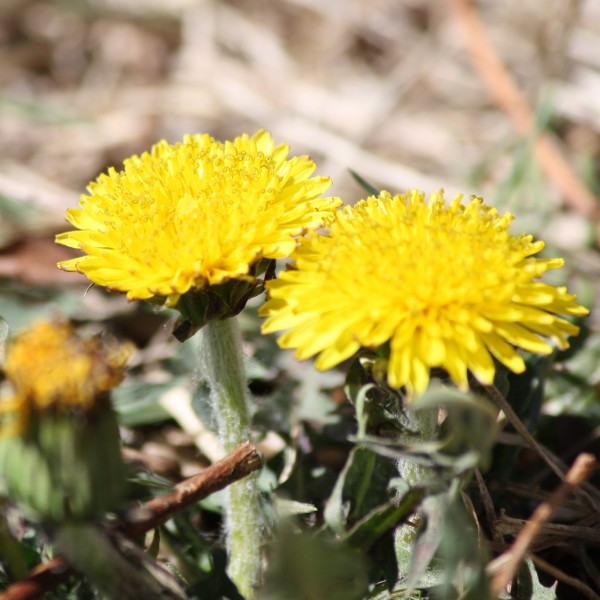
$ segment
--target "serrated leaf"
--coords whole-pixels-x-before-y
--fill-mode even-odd
[[[534,564],[531,560],[526,560],[520,572],[516,584],[520,586],[518,591],[519,595],[518,597],[524,600],[556,600],[556,595],[557,581],[550,587],[546,587],[541,584]],[[530,591],[530,596],[521,595],[526,585]],[[523,578],[525,585],[520,579]]]

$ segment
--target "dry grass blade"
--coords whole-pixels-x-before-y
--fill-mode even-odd
[[[505,398],[495,386],[486,386],[486,390],[491,398],[505,415],[507,419],[523,439],[525,443],[535,451],[550,468],[561,480],[566,481],[566,474],[557,462],[533,437]],[[597,511],[598,507],[596,501],[585,491],[577,487],[576,492],[581,495],[592,508]]]
[[[495,100],[513,121],[518,132],[524,136],[534,135],[534,117],[529,105],[519,90],[512,77],[494,50],[486,35],[480,20],[470,0],[452,0],[449,4],[453,9],[454,15],[465,35],[468,48],[474,63],[478,68],[481,76]],[[534,154],[547,176],[561,191],[570,205],[583,214],[598,221],[598,201],[582,182],[557,149],[554,143],[547,134],[542,134],[534,141]]]

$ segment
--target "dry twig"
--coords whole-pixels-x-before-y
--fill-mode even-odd
[[[514,578],[531,545],[540,532],[544,524],[549,520],[556,509],[563,504],[567,497],[575,491],[591,474],[596,465],[596,459],[591,454],[580,454],[562,482],[549,499],[538,506],[531,518],[526,522],[508,551],[497,558],[488,565],[491,572],[495,571],[490,584],[492,595],[497,596]]]
[[[223,459],[212,465],[200,473],[176,485],[172,493],[154,498],[145,504],[135,520],[124,522],[116,528],[128,537],[137,537],[165,523],[177,512],[217,491],[222,489],[257,470],[262,466],[262,459],[257,450],[249,441],[237,447],[234,451]]]

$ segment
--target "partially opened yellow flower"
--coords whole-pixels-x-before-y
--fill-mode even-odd
[[[443,368],[460,387],[468,387],[468,370],[483,384],[492,384],[495,372],[493,357],[517,374],[526,368],[515,347],[541,354],[551,353],[550,339],[560,348],[568,347],[567,336],[578,334],[578,327],[558,315],[584,316],[588,313],[566,289],[538,281],[541,275],[564,264],[561,258],[533,258],[545,245],[527,235],[512,235],[509,230],[513,215],[502,215],[475,196],[464,206],[460,195],[447,205],[441,192],[432,194],[428,202],[418,190],[392,197],[387,191],[339,211],[324,235],[312,235],[302,241],[293,255],[295,266],[267,284],[270,299],[260,311],[267,318],[262,332],[290,330],[279,339],[280,347],[296,349],[296,357],[302,360],[317,354],[316,368],[328,369],[353,356],[360,348],[376,348],[389,343],[388,383],[395,388],[405,386],[410,393],[421,393],[428,387],[431,368]]]
[[[207,135],[186,136],[182,142],[171,145],[162,140],[148,153],[127,159],[121,173],[112,168],[88,186],[89,195],[81,196],[79,208],[68,210],[67,220],[78,230],[57,235],[57,242],[83,251],[86,255],[59,263],[60,269],[82,272],[94,283],[125,293],[129,299],[167,298],[167,305],[174,306],[186,292],[224,283],[232,279],[252,279],[252,268],[261,258],[280,258],[288,256],[296,246],[295,236],[320,226],[341,201],[335,198],[320,196],[331,184],[327,177],[311,177],[316,165],[306,156],[288,158],[289,149],[285,144],[276,146],[267,132],[260,131],[251,137],[247,135],[222,143]]]
[[[98,400],[106,403],[106,393],[121,381],[125,364],[130,353],[128,345],[119,346],[103,343],[97,338],[86,339],[79,336],[68,322],[57,321],[39,321],[16,337],[9,346],[3,367],[8,381],[15,393],[0,403],[0,414],[11,415],[19,430],[25,428],[29,416],[47,411],[74,411],[85,412],[93,409]]]

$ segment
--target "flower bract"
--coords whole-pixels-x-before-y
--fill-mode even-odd
[[[129,299],[165,299],[172,307],[186,292],[224,283],[232,279],[252,279],[252,267],[262,258],[280,258],[288,256],[296,246],[295,236],[320,226],[340,203],[340,199],[320,196],[331,184],[326,177],[311,177],[317,165],[306,156],[288,158],[289,146],[274,144],[268,132],[260,131],[252,136],[245,135],[222,143],[205,134],[186,136],[183,141],[172,145],[162,140],[149,152],[125,160],[123,170],[119,172],[112,168],[88,186],[88,195],[81,196],[80,207],[68,210],[67,219],[77,230],[57,235],[57,242],[83,251],[85,255],[59,263],[60,269],[82,272],[94,283],[125,293]]]
[[[416,190],[392,197],[387,191],[339,211],[324,233],[303,238],[292,256],[296,264],[267,285],[270,300],[260,310],[267,318],[262,332],[288,330],[278,341],[283,348],[295,348],[297,358],[304,359],[317,355],[316,368],[328,369],[355,355],[361,348],[389,347],[388,383],[395,388],[404,387],[411,393],[422,393],[428,385],[432,368],[442,368],[461,388],[467,388],[469,371],[483,384],[492,384],[495,372],[494,358],[516,374],[526,368],[517,348],[546,355],[552,351],[550,341],[560,348],[568,347],[567,336],[577,334],[579,328],[560,315],[583,316],[588,312],[563,288],[539,280],[546,271],[563,266],[563,259],[534,257],[545,245],[528,235],[513,235],[508,231],[514,216],[503,214],[474,196],[464,205],[460,195],[447,204],[442,192],[432,194],[428,202],[421,192]]]

